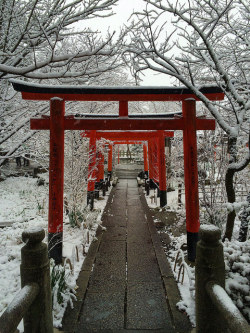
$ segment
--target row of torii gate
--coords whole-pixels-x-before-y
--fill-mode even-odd
[[[90,152],[91,156],[89,170],[95,165],[96,154],[92,152],[95,148],[96,140],[102,137],[115,142],[148,142],[149,158],[149,164],[153,165],[153,151],[157,142],[160,196],[162,205],[166,204],[166,180],[164,138],[172,135],[174,130],[183,130],[185,195],[188,260],[195,261],[196,245],[198,240],[199,222],[198,170],[197,163],[197,153],[196,130],[215,130],[215,119],[196,118],[196,102],[199,98],[199,92],[196,96],[186,87],[101,87],[69,86],[50,86],[20,82],[14,79],[12,83],[15,90],[22,93],[22,98],[28,100],[42,100],[50,101],[50,116],[41,116],[41,118],[34,118],[30,120],[31,129],[38,130],[50,130],[50,154],[48,235],[49,255],[58,263],[62,263],[63,225],[63,198],[64,176],[64,130],[82,130],[90,140]],[[128,102],[134,101],[182,101],[182,115],[170,118],[166,115],[153,115],[149,117],[141,115],[129,115]],[[82,116],[65,115],[65,101],[115,101],[119,103],[119,112],[115,115],[106,115],[94,114]],[[218,86],[202,87],[199,91],[210,101],[225,99],[223,91]],[[95,179],[90,171],[88,187],[89,192],[94,191]],[[156,181],[156,176],[152,173],[154,168],[149,168],[149,178]]]
[[[149,184],[154,184],[159,188],[160,206],[164,207],[167,203],[166,168],[165,157],[165,138],[174,136],[174,131],[122,131],[94,131],[85,131],[81,133],[82,137],[89,137],[89,150],[88,195],[88,202],[94,198],[95,194],[95,188],[104,181],[104,154],[100,151],[97,157],[96,150],[97,142],[103,139],[107,140],[112,143],[108,143],[108,177],[111,177],[112,173],[113,145],[130,144],[143,144],[144,173],[149,180]]]

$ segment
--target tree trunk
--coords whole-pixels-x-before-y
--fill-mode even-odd
[[[230,169],[228,169],[226,173],[225,182],[227,195],[227,199],[229,203],[234,203],[235,201],[235,192],[233,184],[233,179],[235,171]],[[236,215],[235,210],[228,212],[227,219],[226,228],[223,240],[227,239],[231,240],[233,230],[234,226],[234,223]]]
[[[248,204],[245,208],[244,206],[242,213],[239,216],[241,223],[239,234],[239,241],[242,242],[246,241],[247,237],[248,230],[248,226],[250,214],[250,191],[247,196],[247,200]]]
[[[227,199],[229,203],[234,203],[235,201],[235,193],[233,181],[234,175],[236,171],[235,169],[231,168],[230,169],[230,164],[235,163],[236,161],[236,153],[237,151],[236,146],[237,138],[233,137],[234,138],[230,137],[228,139],[228,151],[230,155],[229,164],[229,166],[226,172],[225,181],[226,191],[227,195]],[[233,210],[228,213],[225,233],[223,238],[223,242],[226,238],[230,240],[231,240],[232,235],[234,226],[234,223],[236,215],[235,210]]]

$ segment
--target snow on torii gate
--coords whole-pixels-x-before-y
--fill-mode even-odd
[[[58,263],[62,261],[63,209],[64,140],[64,130],[121,130],[125,131],[134,130],[183,130],[185,194],[186,206],[186,222],[188,253],[188,259],[194,261],[199,228],[199,208],[198,185],[196,130],[215,130],[215,121],[211,119],[196,118],[196,100],[200,99],[185,87],[119,87],[51,86],[42,85],[13,80],[12,83],[15,90],[22,92],[23,99],[30,100],[45,100],[50,101],[50,116],[45,116],[39,119],[30,119],[31,129],[42,130],[50,130],[50,155],[49,200],[48,239],[51,257]],[[150,118],[130,117],[128,113],[128,101],[182,101],[182,118]],[[119,118],[109,118],[87,117],[80,119],[73,116],[65,116],[65,101],[119,101]],[[224,94],[219,87],[204,87],[199,90],[210,100],[224,100]]]
[[[165,138],[174,136],[174,131],[160,131],[85,131],[81,133],[82,137],[86,137],[90,139],[90,145],[89,152],[96,152],[96,140],[105,139],[109,140],[113,142],[113,144],[131,144],[140,143],[141,145],[143,141],[155,140],[158,145],[157,156],[157,164],[159,172],[159,176],[158,180],[159,186],[160,204],[162,208],[167,204],[166,187],[166,176],[165,153]],[[96,176],[95,169],[96,161],[95,154],[91,153],[90,160],[89,170],[88,195],[87,203],[91,197],[94,197],[95,181]],[[147,161],[147,147],[144,146],[144,168]],[[113,164],[109,161],[109,174],[111,177],[111,171],[110,166]],[[111,159],[111,153],[109,157]],[[149,167],[152,168],[152,165]]]

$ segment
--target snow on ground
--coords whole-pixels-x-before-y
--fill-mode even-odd
[[[160,199],[161,198],[157,197],[157,189],[153,190],[151,188],[149,196],[145,195],[146,200],[149,207],[151,208],[155,208],[160,206]],[[178,190],[176,190],[167,193],[167,206],[169,206],[174,210],[178,208]],[[185,202],[184,197],[184,195],[182,195],[182,203],[184,203]]]
[[[250,255],[250,240],[243,242],[238,242],[236,239],[238,238],[240,223],[239,219],[236,218],[232,241],[225,241],[224,246],[224,253],[226,272],[226,287],[225,289],[236,305],[250,321]],[[166,252],[175,278],[178,282],[178,286],[182,300],[176,304],[180,311],[186,311],[191,323],[195,328],[196,323],[195,310],[195,268],[189,266],[185,263],[184,256],[186,256],[186,235],[183,234],[177,237],[170,233],[168,229],[164,231],[170,236],[171,242],[170,248],[166,249]],[[177,190],[167,193],[168,202],[166,210],[170,209],[179,212],[178,207],[178,192]],[[150,190],[149,196],[145,196],[149,207],[153,209],[159,207],[160,203],[156,190]],[[184,278],[182,282],[183,273],[180,267],[183,262],[184,266]],[[175,268],[175,260],[178,254],[179,259]],[[160,221],[156,218],[155,218],[155,223]],[[241,208],[242,204],[237,203]],[[182,196],[182,201],[183,203],[184,196]]]
[[[11,177],[0,183],[0,222],[14,222],[11,226],[0,228],[0,297],[0,315],[2,314],[15,295],[20,289],[20,275],[21,247],[24,245],[21,238],[22,232],[27,229],[36,227],[40,227],[44,228],[46,233],[45,242],[47,242],[48,197],[48,178],[47,174],[42,174],[45,179],[45,185],[37,186],[37,179],[28,177]],[[88,229],[84,228],[79,229],[78,227],[72,228],[68,221],[68,216],[64,215],[64,241],[63,256],[69,258],[68,262],[65,266],[65,275],[67,278],[68,289],[62,294],[63,300],[62,305],[57,304],[54,296],[54,327],[60,327],[62,318],[68,301],[70,298],[74,297],[74,293],[77,288],[76,281],[90,245],[95,236],[96,230],[101,220],[101,216],[106,203],[107,196],[101,200],[95,201],[95,208],[93,212],[88,212],[86,218],[88,225]],[[22,332],[23,328],[21,323],[18,328]],[[69,260],[73,267],[72,271],[70,267]],[[78,252],[79,262],[77,257]]]

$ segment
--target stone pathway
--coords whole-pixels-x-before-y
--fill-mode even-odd
[[[72,333],[89,332],[132,332],[136,331],[169,332],[189,332],[191,329],[185,315],[178,312],[174,305],[179,299],[178,291],[164,253],[159,250],[160,246],[153,223],[149,223],[149,210],[145,213],[145,197],[141,196],[135,179],[120,179],[110,198],[103,216],[103,224],[107,231],[99,233],[98,240],[94,246],[95,250],[90,251],[94,265],[85,261],[84,267],[78,282],[81,295],[73,311],[68,310],[64,319],[63,331]]]

